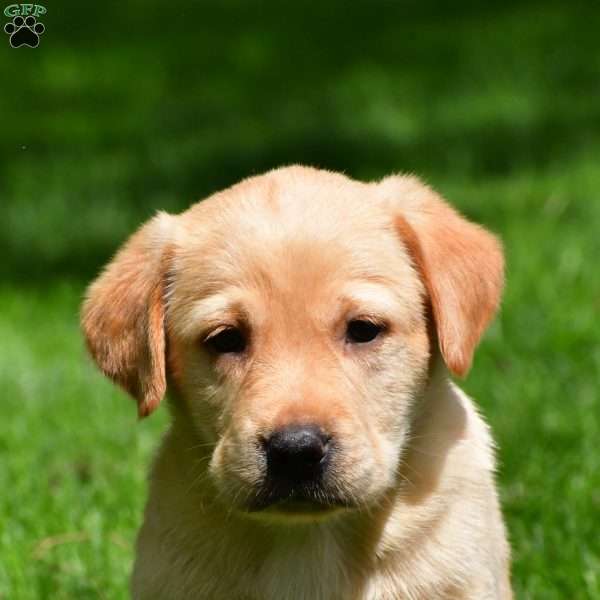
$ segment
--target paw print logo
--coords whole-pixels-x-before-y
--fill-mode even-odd
[[[25,45],[34,48],[38,46],[39,42],[39,36],[44,33],[45,29],[44,25],[38,21],[33,15],[29,15],[25,19],[21,16],[15,16],[12,21],[5,25],[4,30],[10,37],[10,45],[15,48]]]

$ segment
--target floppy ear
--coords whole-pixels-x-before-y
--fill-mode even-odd
[[[497,238],[481,227],[466,220],[446,203],[434,192],[415,177],[388,177],[379,184],[385,196],[392,204],[395,215],[395,225],[423,279],[431,304],[441,354],[450,370],[460,376],[465,376],[471,365],[474,351],[484,331],[498,308],[503,284],[504,261],[501,245]]]
[[[172,249],[169,242],[172,238],[174,217],[161,212],[136,232],[119,251],[103,272],[89,287],[81,310],[81,324],[90,353],[103,373],[125,389],[138,402],[138,412],[141,417],[150,414],[158,405],[166,390],[164,311],[165,282]]]

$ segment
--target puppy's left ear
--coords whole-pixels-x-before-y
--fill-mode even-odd
[[[147,416],[155,409],[166,392],[164,304],[167,273],[172,255],[173,230],[176,217],[161,212],[131,236],[104,271],[88,289],[81,313],[81,324],[90,353],[103,373],[127,391],[137,401],[139,416]]]
[[[450,370],[460,376],[465,376],[471,365],[474,351],[484,331],[498,308],[504,279],[504,263],[501,245],[497,238],[483,228],[466,220],[421,181],[411,176],[392,176],[378,183],[378,190],[390,205],[395,216],[396,228],[423,280],[432,309],[441,354]]]

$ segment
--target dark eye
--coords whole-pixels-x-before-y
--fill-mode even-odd
[[[246,337],[240,329],[233,327],[229,327],[222,330],[216,334],[208,338],[205,343],[210,349],[219,354],[234,353],[240,353],[245,350],[247,343]]]
[[[381,325],[367,320],[357,319],[349,322],[347,326],[346,336],[346,340],[351,343],[366,343],[375,339],[385,328]]]

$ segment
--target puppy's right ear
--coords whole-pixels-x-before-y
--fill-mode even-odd
[[[119,251],[100,276],[89,286],[81,313],[81,323],[89,351],[103,373],[123,388],[137,400],[139,416],[146,416],[156,408],[166,391],[164,306],[165,286],[173,251],[174,230],[176,218],[165,213],[160,213],[135,233]]]

